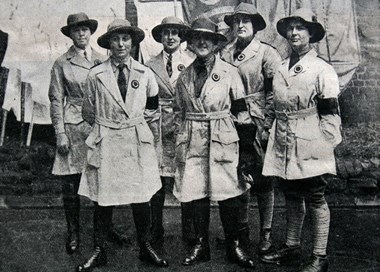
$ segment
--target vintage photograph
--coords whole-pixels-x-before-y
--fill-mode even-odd
[[[380,0],[40,0],[1,0],[0,16],[0,272],[174,271],[351,272],[380,272]]]

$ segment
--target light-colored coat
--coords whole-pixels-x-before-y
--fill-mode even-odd
[[[157,160],[153,142],[153,135],[144,118],[144,114],[147,98],[158,95],[158,86],[151,70],[131,58],[131,67],[126,98],[124,103],[117,84],[117,80],[112,69],[111,59],[92,69],[87,80],[87,85],[83,107],[83,118],[94,126],[86,142],[88,147],[87,160],[87,165],[83,173],[78,193],[87,197],[103,206],[148,202],[161,187]]]
[[[244,87],[236,68],[216,57],[214,66],[203,87],[199,98],[195,97],[194,81],[195,77],[194,64],[190,65],[180,76],[176,86],[175,107],[176,121],[179,127],[176,142],[176,168],[174,195],[182,202],[186,202],[207,197],[212,200],[219,201],[240,195],[247,191],[251,187],[246,183],[239,181],[237,177],[238,155],[238,143],[239,139],[230,113],[231,101],[244,97]]]
[[[317,57],[317,52],[313,48],[294,66],[288,71],[289,59],[284,60],[274,78],[273,84],[274,90],[274,106],[276,113],[276,119],[271,130],[263,171],[263,175],[276,176],[290,180],[303,179],[328,173],[336,174],[334,147],[341,142],[341,134],[340,130],[341,122],[340,116],[336,114],[319,115],[317,111],[318,99],[337,98],[339,93],[339,86],[337,74],[332,67],[323,60]]]
[[[160,124],[157,142],[161,146],[157,148],[160,164],[160,172],[161,176],[174,177],[175,169],[174,159],[175,155],[174,123],[173,103],[175,92],[175,86],[177,79],[173,77],[176,73],[173,74],[172,78],[169,78],[164,63],[163,51],[145,64],[151,68],[155,75],[159,88],[159,111],[161,115]],[[180,50],[177,55],[173,55],[173,69],[177,69],[180,73],[184,69],[189,66],[193,59],[187,53]]]
[[[264,82],[265,79],[272,79],[275,71],[277,70],[281,60],[279,53],[272,47],[254,38],[250,43],[240,54],[235,60],[233,56],[235,51],[237,39],[225,47],[221,52],[221,58],[231,64],[237,67],[244,84],[246,97],[245,98],[252,121],[260,128],[264,126],[264,123],[270,127],[273,121],[267,113],[273,109],[273,94],[272,90],[265,89]],[[243,119],[242,123],[247,123]]]
[[[92,49],[91,61],[88,61],[75,50],[73,45],[69,50],[55,61],[51,71],[51,79],[49,91],[49,98],[51,102],[50,110],[52,123],[56,134],[65,133],[69,137],[70,146],[68,154],[62,155],[57,150],[52,173],[56,175],[68,175],[81,173],[85,164],[86,152],[85,140],[90,132],[90,127],[88,123],[84,122],[81,113],[84,89],[86,79],[91,68],[96,64],[105,60],[106,58]]]

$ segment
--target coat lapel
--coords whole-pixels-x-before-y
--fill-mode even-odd
[[[238,66],[256,56],[258,52],[260,47],[260,43],[255,39],[253,39],[250,43],[241,53],[234,61],[234,65],[237,66]],[[233,49],[235,49],[236,43],[234,47]],[[233,55],[233,50],[232,53]]]
[[[149,66],[155,74],[157,78],[161,81],[163,85],[165,85],[168,91],[173,95],[174,95],[174,89],[170,82],[170,80],[165,68],[163,58],[163,52],[160,53],[160,54],[153,58],[151,62],[150,61]]]
[[[140,87],[142,83],[141,81],[141,77],[144,73],[145,71],[137,67],[137,62],[133,59],[131,57],[131,70],[129,75],[129,79],[127,88],[127,92],[125,102],[126,108],[128,109],[132,108],[132,106],[136,91],[141,91]]]
[[[127,109],[126,105],[123,100],[120,93],[116,78],[113,72],[111,64],[111,58],[108,59],[108,60],[103,63],[104,67],[104,70],[98,73],[97,76],[98,78],[106,89],[108,90],[111,95],[128,116],[129,116],[129,113]]]
[[[73,66],[74,65],[90,70],[88,69],[92,68],[93,64],[94,63],[90,62],[80,55],[77,52],[74,47],[73,45],[69,50],[67,54],[67,58]]]

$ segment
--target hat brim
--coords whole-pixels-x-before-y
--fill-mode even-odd
[[[209,37],[213,40],[219,43],[222,43],[227,42],[227,38],[222,34],[204,30],[196,30],[190,29],[187,34],[186,36],[186,40],[189,41],[195,36],[200,35],[204,35]]]
[[[91,34],[93,34],[96,30],[98,26],[98,22],[96,20],[90,19],[88,20],[82,21],[65,26],[61,28],[61,31],[65,36],[70,37],[70,30],[72,27],[81,26],[85,26],[89,27]]]
[[[295,20],[298,20],[304,23],[307,28],[312,35],[309,42],[311,43],[315,43],[320,41],[321,40],[322,40],[325,35],[325,30],[321,24],[317,22],[309,22],[300,17],[296,16],[294,17],[286,17],[278,21],[276,26],[277,28],[278,33],[285,38],[287,38],[287,29],[290,23]]]
[[[166,28],[175,28],[179,29],[179,35],[181,39],[181,43],[185,41],[185,36],[190,29],[188,26],[179,24],[174,24],[162,24],[155,26],[152,30],[152,35],[155,41],[159,43],[161,43],[161,34],[163,29]]]
[[[116,33],[120,33],[127,34],[131,35],[133,43],[136,44],[140,43],[145,37],[145,35],[144,31],[137,27],[133,26],[121,26],[123,27],[118,27],[111,30],[102,35],[98,38],[97,42],[99,46],[106,49],[110,49],[110,43],[109,41],[112,35]]]
[[[238,15],[243,15],[247,16],[251,19],[252,23],[253,26],[256,31],[259,31],[265,29],[266,25],[266,23],[264,19],[259,13],[253,14],[241,12],[237,12],[230,15],[227,15],[224,17],[224,21],[228,26],[232,27],[234,18],[235,17]]]

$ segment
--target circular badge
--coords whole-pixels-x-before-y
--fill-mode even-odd
[[[302,72],[303,68],[301,65],[296,65],[294,68],[294,72],[297,73],[298,73]]]
[[[132,80],[131,85],[133,88],[137,89],[139,86],[139,82],[136,80]]]
[[[244,54],[239,54],[237,58],[238,61],[240,61],[244,60],[245,56]]]
[[[186,67],[182,64],[179,64],[177,67],[178,71],[180,71],[180,72],[184,70],[185,68]]]
[[[220,76],[218,74],[214,73],[212,75],[212,79],[216,82],[220,80]]]

